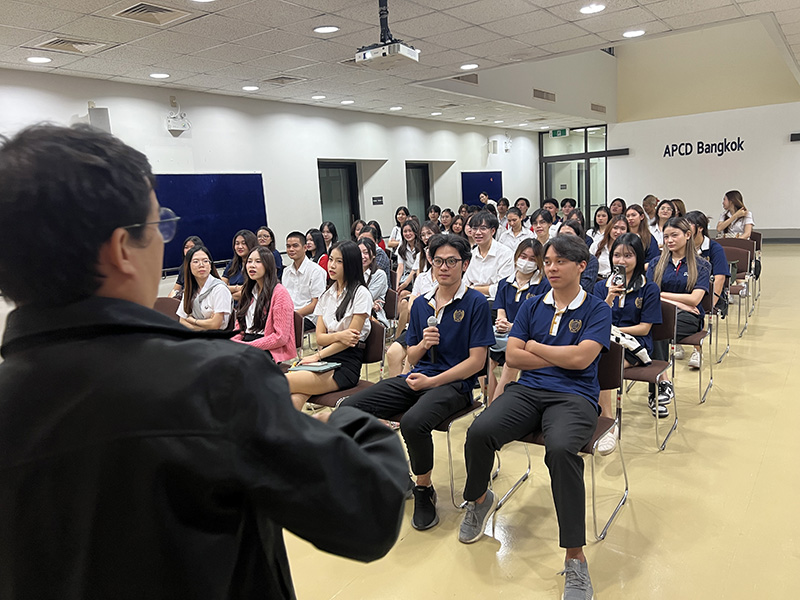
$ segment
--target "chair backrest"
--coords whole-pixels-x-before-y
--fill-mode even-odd
[[[762,233],[755,231],[751,231],[750,240],[754,241],[756,245],[756,251],[761,253],[762,247]]]
[[[598,378],[601,390],[611,390],[620,388],[623,382],[624,350],[622,346],[614,342],[610,342],[608,351],[601,353],[598,365]]]
[[[396,289],[397,272],[393,269],[390,269],[389,289],[393,291]]]
[[[384,311],[388,320],[394,320],[398,318],[397,309],[398,295],[396,291],[392,289],[388,289],[385,298]]]
[[[714,276],[712,274],[711,280],[710,291],[705,293],[703,298],[701,302],[701,305],[706,314],[711,314],[714,307],[714,303],[713,296],[714,296],[713,287]]]
[[[756,242],[752,239],[730,238],[721,238],[717,240],[723,248],[731,247],[743,249],[750,252],[751,257],[755,257],[757,246]]]
[[[651,330],[651,334],[653,341],[668,340],[674,340],[676,335],[677,306],[663,300],[661,301],[662,323],[658,324],[653,324]]]
[[[178,307],[180,306],[180,301],[174,298],[166,297],[158,297],[153,308],[158,312],[167,316],[176,321],[181,320],[177,314]]]
[[[302,348],[303,344],[304,336],[304,317],[295,311],[293,314],[294,320],[294,326],[295,346],[298,350]]]
[[[378,362],[383,359],[385,344],[385,326],[374,319],[371,319],[371,329],[365,341],[365,349],[363,363],[370,364]]]
[[[722,245],[727,261],[730,263],[735,262],[737,271],[735,279],[744,279],[747,275],[749,269],[750,259],[750,253],[748,250],[733,246]]]

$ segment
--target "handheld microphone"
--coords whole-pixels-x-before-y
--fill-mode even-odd
[[[436,317],[432,315],[428,317],[427,322],[427,327],[438,327],[438,321]],[[435,346],[434,346],[429,349],[429,353],[431,362],[435,363],[436,359]]]

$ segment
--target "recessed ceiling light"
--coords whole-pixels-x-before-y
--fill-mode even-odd
[[[529,124],[527,123],[521,123],[517,126],[522,127],[526,126]]]
[[[216,1],[214,0],[193,0],[194,2],[201,3],[206,3]]]
[[[541,126],[540,129],[543,130],[549,129],[549,126],[547,125],[543,125],[545,126]]]
[[[403,107],[401,106],[394,106],[389,108],[390,111],[399,111],[403,109]]]
[[[502,120],[495,120],[494,123],[496,124],[500,124],[505,122]]]
[[[43,64],[51,62],[52,60],[51,58],[36,56],[31,56],[33,57],[28,57],[26,60],[31,63],[36,64]]]
[[[479,66],[478,64],[470,63],[471,64],[467,64],[461,65],[460,69],[465,71],[477,69]]]
[[[623,33],[623,37],[628,38],[632,38],[639,37],[645,34],[645,30],[631,30]]]
[[[156,79],[165,79],[170,77],[170,75],[165,73],[153,73],[149,75],[151,76],[149,77]]]
[[[473,116],[470,116],[463,119],[469,121],[474,120],[477,118]]]
[[[349,105],[354,104],[355,101],[353,100],[344,100],[340,102],[343,105]]]
[[[313,29],[314,33],[326,34],[333,33],[339,31],[339,27],[335,26],[320,26]]]
[[[242,89],[244,91],[250,92],[254,91],[258,91],[260,89],[258,86],[254,86],[251,85],[247,86],[243,86]]]
[[[442,112],[433,112],[432,111],[431,116],[438,116],[442,115]]]
[[[592,3],[588,5],[581,8],[580,11],[581,13],[586,15],[598,13],[605,9],[605,5],[596,3]]]
[[[326,98],[326,96],[324,95],[315,95],[310,98],[316,100],[321,100]]]

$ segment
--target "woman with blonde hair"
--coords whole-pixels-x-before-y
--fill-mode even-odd
[[[716,226],[718,237],[732,237],[745,239],[749,239],[754,226],[754,221],[751,213],[744,205],[741,193],[737,190],[733,190],[726,193],[722,203],[724,211],[720,216],[719,220]]]

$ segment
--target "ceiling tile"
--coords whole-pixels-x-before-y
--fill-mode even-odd
[[[313,9],[319,11],[319,13],[332,13],[346,8],[352,4],[352,0],[292,0],[294,4]]]
[[[793,23],[800,22],[800,8],[794,9],[774,12],[779,23],[784,24],[788,24]]]
[[[432,37],[431,41],[442,46],[453,49],[459,49],[464,47],[496,40],[501,38],[500,34],[478,27],[470,27],[449,33],[441,34]]]
[[[0,53],[0,60],[9,63],[15,63],[21,66],[31,65],[25,60],[31,56],[46,56],[53,61],[41,66],[52,69],[73,63],[82,59],[83,57],[59,52],[51,52],[40,50],[35,51],[24,48],[10,48]]]
[[[485,28],[499,33],[505,36],[514,36],[560,25],[565,23],[564,20],[544,10],[540,10],[510,18],[486,24]]]
[[[286,54],[273,54],[253,60],[245,62],[245,65],[278,71],[287,71],[314,64],[314,61]]]
[[[179,50],[183,53],[190,54],[218,45],[218,41],[194,35],[180,33],[169,30],[162,31],[136,41],[133,45],[158,50],[172,51]]]
[[[621,10],[633,7],[638,5],[637,0],[603,0],[603,4],[607,7],[600,14],[588,15],[581,14],[579,9],[591,2],[589,0],[571,0],[555,6],[549,7],[547,11],[565,20],[574,21],[580,23],[588,19],[593,19],[599,16],[606,15]],[[660,0],[651,0],[655,2]]]
[[[597,33],[595,32],[606,31],[614,29],[627,29],[641,25],[643,23],[654,20],[653,15],[647,10],[639,7],[635,7],[607,14],[602,14],[592,19],[587,19],[581,20],[578,24],[587,31]]]
[[[172,27],[171,31],[188,34],[196,35],[218,40],[222,42],[234,42],[243,38],[261,33],[269,27],[243,20],[217,15],[206,15],[204,16]]]
[[[136,68],[120,74],[128,78],[137,79],[148,81],[154,81],[149,75],[153,72],[153,68]],[[170,78],[157,81],[167,84],[177,82],[186,79],[195,75],[195,73],[172,69],[168,71]],[[73,68],[71,64],[69,68]]]
[[[782,26],[783,33],[787,36],[800,33],[800,21],[798,21],[793,23],[789,23]]]
[[[597,35],[610,42],[629,44],[637,43],[635,39],[624,38],[623,34],[626,30],[622,27],[604,32],[599,32]],[[646,32],[646,36],[666,32],[671,30],[669,26],[664,22],[660,21],[651,21],[637,26]]]
[[[33,28],[43,30],[49,30],[57,28],[82,17],[81,13],[34,5],[26,4],[12,0],[5,0],[0,6],[0,23],[6,26],[26,28]]]
[[[258,81],[277,75],[275,70],[240,64],[232,64],[218,70],[208,71],[207,74],[237,78],[243,80],[254,81]]]
[[[690,14],[663,19],[665,23],[674,29],[689,27],[732,19],[740,18],[741,14],[736,6],[727,6]]]
[[[129,63],[147,66],[162,61],[173,59],[181,55],[171,52],[167,52],[163,50],[157,50],[135,46],[128,44],[122,44],[100,52],[96,56],[113,60],[121,61]]]
[[[524,0],[502,0],[502,2],[497,2],[497,0],[478,0],[478,1],[445,10],[445,12],[450,15],[474,24],[483,24],[513,17],[532,12],[536,10],[534,6]]]
[[[120,75],[124,75],[131,70],[135,68],[132,64],[96,57],[83,57],[76,61],[70,63],[67,68],[72,71],[90,74],[99,74],[111,76]]]
[[[241,39],[238,43],[248,47],[266,50],[277,53],[303,47],[311,44],[315,41],[312,38],[295,34],[277,29],[273,29],[262,33]]]
[[[17,46],[31,41],[42,36],[42,32],[40,31],[18,28],[7,27],[0,25],[0,44],[12,46]],[[49,38],[54,36],[48,36]]]
[[[193,53],[194,56],[235,63],[243,63],[266,57],[272,55],[268,51],[250,48],[235,44],[230,44],[226,43]]]
[[[470,24],[443,13],[434,13],[424,16],[399,22],[392,25],[391,28],[394,34],[400,34],[400,37],[427,38],[435,35],[448,33],[467,28]]]
[[[473,2],[475,0],[417,0],[416,3],[426,5],[436,10],[443,10],[450,9]]]
[[[231,65],[231,63],[222,61],[217,61],[199,57],[186,55],[182,55],[170,59],[160,60],[155,63],[157,66],[162,67],[168,72],[175,70],[186,71],[196,73],[204,73],[221,69]]]
[[[75,36],[90,40],[124,43],[142,38],[159,31],[156,27],[135,23],[131,23],[120,20],[94,16],[86,16],[54,29],[57,33]]]
[[[53,70],[55,74],[67,75],[77,77],[95,79],[102,79],[104,80],[111,79],[115,76],[109,74],[105,74],[98,72],[85,71],[77,70],[73,70],[69,67],[60,68]]]
[[[256,0],[243,3],[235,7],[219,11],[221,15],[271,27],[279,27],[316,16],[320,11],[281,0],[274,0],[268,1]]]
[[[543,47],[547,44],[551,44],[561,42],[565,40],[577,38],[586,35],[586,31],[574,24],[570,23],[565,24],[534,32],[527,34],[516,35],[516,39],[534,46]]]
[[[181,80],[180,83],[187,86],[195,86],[199,88],[218,88],[240,82],[240,79],[233,77],[229,77],[222,75],[215,75],[202,74],[198,75],[194,75]]]
[[[565,39],[555,42],[541,45],[543,49],[553,53],[567,52],[582,49],[587,49],[601,45],[606,43],[606,40],[595,34],[581,36],[577,38]]]
[[[347,20],[356,21],[373,26],[379,31],[380,23],[378,7],[378,3],[373,0],[368,0],[352,4],[346,8],[336,11],[337,15]],[[395,23],[429,14],[435,10],[423,3],[403,2],[391,0],[388,5],[389,12],[388,16],[389,28],[393,29]]]
[[[647,9],[659,18],[667,18],[682,15],[686,15],[703,10],[725,6],[733,6],[732,0],[703,0],[701,3],[696,0],[665,0],[648,5]]]
[[[493,41],[462,48],[461,47],[460,51],[475,57],[490,57],[495,60],[502,62],[501,57],[518,54],[529,50],[531,46],[510,38],[502,38]]]
[[[109,5],[112,0],[80,0],[80,3],[75,0],[23,0],[27,4],[47,7],[49,9],[65,9],[80,12],[86,14],[90,14],[95,11],[99,10]]]
[[[355,57],[355,51],[353,48],[329,41],[324,41],[315,43],[293,50],[287,53],[302,58],[319,61],[334,62],[350,59]]]
[[[796,0],[756,0],[752,2],[746,2],[742,1],[738,3],[744,12],[748,15],[757,14],[763,12],[774,12],[794,9],[798,9],[798,5]]]

